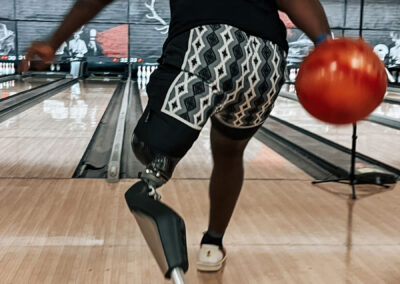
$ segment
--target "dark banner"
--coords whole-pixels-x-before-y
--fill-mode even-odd
[[[38,40],[43,40],[49,37],[52,32],[58,27],[59,23],[55,22],[17,22],[18,34],[17,38],[18,42],[18,55],[21,56],[25,54],[27,49],[33,41]]]
[[[67,41],[63,43],[63,46],[58,49],[57,56],[63,58],[67,58],[72,60],[82,58],[90,62],[96,62],[100,61],[107,62],[121,62],[119,61],[127,62],[128,56],[128,24],[117,25],[103,24],[88,24],[73,34],[75,35]]]
[[[130,32],[130,38],[131,42],[130,49],[130,55],[135,63],[137,60],[141,59],[145,62],[151,63],[155,63],[160,56],[162,51],[162,47],[165,40],[168,35],[162,31],[164,26],[156,25],[131,25]]]
[[[362,36],[371,46],[380,59],[385,63],[386,67],[390,70],[400,68],[400,3],[396,0],[365,0]],[[358,38],[360,33],[360,0],[321,0],[328,17],[329,22],[335,37],[345,36],[348,37]],[[287,28],[287,38],[290,47],[288,57],[288,65],[299,65],[304,58],[313,47],[313,43],[302,31],[298,30],[295,26],[285,14],[280,13],[281,18]]]
[[[130,12],[130,22],[135,24],[130,24],[130,40],[131,38],[130,54],[132,62],[136,62],[137,60],[150,63],[154,63],[160,57],[163,43],[168,35],[170,17],[169,0],[129,0]]]
[[[346,7],[345,2],[347,0],[322,0],[320,1],[324,8],[326,12],[329,24],[331,28],[343,28],[345,24]]]
[[[1,0],[0,17],[2,19],[14,19],[14,0],[3,0],[2,2]]]
[[[365,0],[364,21],[363,28],[366,29],[394,30],[400,30],[400,0]]]
[[[169,0],[129,0],[129,19],[130,23],[139,24],[146,24],[166,26],[169,24],[170,18],[170,11]]]
[[[74,0],[16,0],[16,18],[19,20],[52,21],[61,21],[76,1]],[[104,21],[109,22],[127,23],[128,15],[128,0],[116,0],[105,8],[93,21],[100,22]]]
[[[88,24],[73,34],[73,35],[70,39],[63,43],[56,53],[58,61],[73,60],[83,59],[89,62],[127,62],[128,58],[128,25],[126,24],[121,25],[99,24]]]
[[[119,61],[126,62],[129,54],[132,63],[140,59],[146,62],[153,63],[161,56],[162,45],[168,33],[170,17],[169,0],[116,0],[102,11],[92,22],[81,29],[62,46],[57,52],[58,60],[70,60],[74,58],[85,58],[90,61]],[[0,27],[0,53],[15,56],[15,50],[18,45],[18,54],[24,54],[26,49],[33,40],[44,39],[55,29],[76,0],[14,0],[12,1],[3,1],[0,11],[0,18],[7,19],[12,19],[16,16],[16,25],[13,21],[2,20]],[[388,68],[400,68],[400,0],[365,0],[363,26],[363,37],[369,42]],[[320,0],[326,12],[329,23],[334,32],[335,36],[345,36],[358,37],[360,24],[360,0]],[[279,13],[287,28],[290,48],[288,60],[289,65],[298,65],[314,45],[304,33],[297,29],[285,14]]]
[[[15,60],[16,58],[16,33],[15,22],[9,21],[0,21],[0,59],[3,60]]]
[[[84,26],[73,34],[71,38],[64,42],[56,52],[57,61],[64,61],[81,59],[85,59],[89,61],[96,61],[112,62],[127,61],[128,55],[128,24],[119,25],[111,24],[97,24],[93,23]],[[18,29],[19,53],[24,54],[32,41],[39,39],[44,39],[48,37],[59,24],[58,22],[18,22]]]

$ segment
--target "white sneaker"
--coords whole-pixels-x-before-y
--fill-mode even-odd
[[[198,257],[197,264],[197,269],[200,271],[204,271],[213,272],[217,271],[221,269],[226,259],[226,253],[225,249],[220,249],[219,246],[210,244],[205,244],[201,245]]]

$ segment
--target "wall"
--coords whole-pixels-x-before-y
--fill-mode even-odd
[[[140,58],[147,62],[154,62],[160,54],[163,41],[165,40],[170,16],[168,0],[116,0],[103,11],[92,21],[78,32],[80,39],[84,41],[87,49],[85,56],[88,60],[119,61],[135,61]],[[21,57],[32,40],[45,39],[58,25],[73,4],[74,0],[1,0],[2,9],[0,11],[0,56],[10,56],[10,59]],[[389,50],[395,46],[396,37],[400,47],[400,6],[398,0],[365,0],[363,36],[372,46],[378,46],[382,55],[387,50],[384,60],[388,66],[400,64],[400,55],[394,48],[391,56]],[[330,25],[337,36],[358,36],[360,17],[360,0],[321,0],[328,16]],[[292,48],[289,62],[294,64],[302,58],[304,51],[308,49],[311,43],[287,18],[285,22],[288,29],[288,40]],[[66,41],[66,49],[59,51],[59,60],[67,59],[71,54],[68,47],[70,41]]]

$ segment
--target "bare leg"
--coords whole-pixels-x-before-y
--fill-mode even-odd
[[[224,136],[212,127],[211,132],[211,146],[214,163],[214,165],[211,177],[209,190],[210,204],[210,214],[208,231],[221,235],[223,235],[227,227],[232,215],[242,187],[244,174],[243,163],[243,154],[246,146],[250,139],[240,140],[233,140]]]

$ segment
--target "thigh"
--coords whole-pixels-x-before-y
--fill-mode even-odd
[[[138,139],[143,142],[152,152],[164,154],[173,157],[180,158],[184,156],[198,137],[201,129],[204,125],[202,121],[196,120],[197,116],[196,111],[195,93],[189,88],[181,91],[182,84],[188,84],[185,78],[189,75],[180,69],[170,66],[160,65],[158,69],[152,74],[148,86],[147,84],[148,103],[134,131]],[[199,78],[191,78],[190,83],[203,83]]]
[[[246,40],[247,44],[243,50],[246,55],[243,60],[245,63],[239,62],[242,68],[240,72],[241,77],[235,80],[237,85],[226,93],[226,98],[221,105],[218,107],[213,119],[223,125],[236,129],[248,129],[248,132],[254,134],[258,127],[263,124],[272,110],[276,99],[284,82],[284,75],[286,63],[286,53],[274,43],[250,35]]]
[[[151,75],[149,83],[147,86],[148,102],[146,109],[135,130],[136,136],[150,147],[152,151],[159,152],[175,157],[182,157],[187,152],[198,137],[201,130],[214,110],[219,98],[222,96],[218,90],[213,89],[208,80],[198,72],[188,69],[188,65],[193,62],[193,57],[199,56],[199,54],[193,54],[193,42],[199,40],[199,36],[196,36],[197,28],[182,34],[171,40],[164,48],[159,68]]]
[[[215,127],[215,124],[212,124],[210,137],[211,147],[214,163],[228,159],[230,160],[238,158],[242,158],[245,149],[248,143],[251,138],[251,135],[245,138],[239,139],[233,139],[222,132],[219,128]]]

